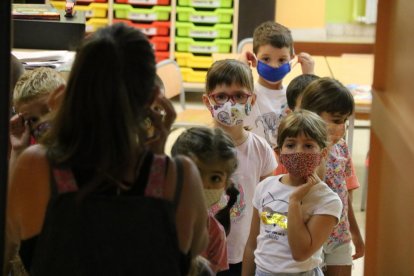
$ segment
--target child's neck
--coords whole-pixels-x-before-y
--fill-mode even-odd
[[[287,174],[283,176],[280,181],[284,184],[291,186],[298,186],[302,185],[306,183],[306,179],[302,178],[304,177],[300,177],[292,176],[291,174]]]
[[[275,90],[281,90],[283,87],[282,80],[278,82],[274,83],[270,83],[265,80],[260,76],[259,75],[258,82],[258,83],[268,89]]]
[[[215,127],[221,128],[221,129],[229,135],[232,139],[235,146],[238,146],[242,144],[247,140],[249,132],[244,129],[243,125],[230,126],[226,126],[221,124],[217,122],[215,122]]]

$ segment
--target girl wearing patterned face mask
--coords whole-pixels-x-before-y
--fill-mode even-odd
[[[327,131],[325,123],[317,114],[304,110],[297,112],[293,112],[283,119],[278,130],[278,140],[280,160],[287,169],[289,173],[268,178],[257,185],[253,201],[254,209],[249,239],[246,246],[243,262],[243,275],[277,275],[282,274],[303,275],[324,275],[319,267],[322,262],[321,253],[323,244],[339,220],[342,209],[342,204],[338,195],[319,179],[315,171],[326,154],[327,150]]]
[[[209,214],[209,244],[207,250],[201,255],[208,260],[211,268],[215,273],[228,269],[226,234],[230,232],[230,209],[235,202],[239,193],[230,180],[231,175],[235,170],[237,166],[236,150],[231,138],[220,129],[213,129],[201,127],[195,127],[187,130],[180,135],[173,146],[171,152],[174,157],[179,154],[189,156],[196,164],[200,173],[204,188],[204,194],[206,201]],[[225,199],[226,194],[229,196],[227,205],[216,214],[214,210],[220,200]],[[201,275],[196,271],[192,275]]]

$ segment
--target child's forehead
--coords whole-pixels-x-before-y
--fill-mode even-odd
[[[266,44],[259,46],[257,51],[257,55],[264,55],[279,56],[283,57],[284,56],[290,57],[290,55],[291,49],[288,47],[283,47],[281,48],[272,46],[271,44]]]
[[[209,94],[216,93],[223,93],[232,94],[240,92],[248,93],[252,93],[254,91],[248,91],[250,90],[246,87],[244,87],[240,84],[234,82],[230,85],[225,83],[219,84],[217,84],[213,90],[209,92]]]

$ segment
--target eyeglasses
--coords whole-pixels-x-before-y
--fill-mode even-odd
[[[245,104],[252,95],[253,94],[242,93],[244,92],[239,92],[233,95],[229,95],[225,93],[218,93],[209,95],[209,97],[213,99],[216,104],[224,104],[228,102],[231,99],[233,103],[244,104]]]

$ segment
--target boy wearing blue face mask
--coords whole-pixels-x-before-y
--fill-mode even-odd
[[[286,114],[287,105],[286,90],[282,83],[284,77],[290,72],[292,64],[292,60],[295,56],[293,49],[293,40],[289,29],[275,22],[268,21],[263,23],[256,28],[253,35],[253,50],[254,54],[249,52],[243,53],[241,59],[250,63],[253,67],[257,67],[259,78],[255,85],[255,90],[257,97],[256,103],[251,112],[244,122],[248,129],[260,136],[265,138],[272,148],[277,147],[277,130],[281,120]],[[313,74],[314,68],[314,62],[310,55],[306,53],[301,53],[297,55],[298,61],[301,65],[303,74]]]
[[[220,128],[231,137],[236,148],[238,166],[231,179],[239,193],[237,200],[230,212],[231,229],[227,239],[227,246],[229,270],[218,273],[219,276],[226,275],[241,275],[242,262],[244,249],[248,238],[253,209],[252,201],[256,185],[262,180],[271,175],[277,164],[274,153],[266,141],[257,135],[244,129],[244,121],[254,105],[256,96],[253,92],[254,88],[252,72],[246,64],[236,60],[221,60],[214,63],[208,71],[206,81],[206,92],[203,96],[203,102],[210,111],[214,120],[214,126]]]

